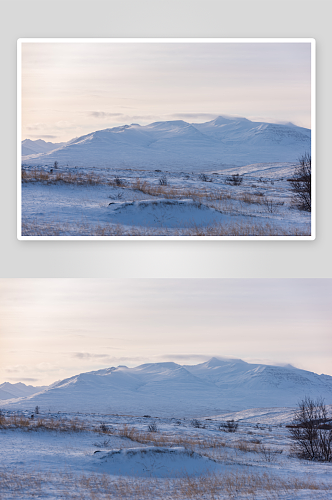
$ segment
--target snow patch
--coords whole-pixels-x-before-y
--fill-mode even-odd
[[[214,471],[219,467],[214,461],[195,452],[181,447],[141,447],[121,449],[116,449],[106,452],[97,450],[94,454],[96,459],[101,460],[104,471],[110,474],[117,475],[147,477],[156,477],[165,478],[195,476]]]

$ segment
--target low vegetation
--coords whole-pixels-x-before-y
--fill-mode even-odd
[[[309,153],[305,153],[299,160],[299,166],[295,168],[294,174],[292,178],[288,179],[291,184],[291,188],[293,195],[293,204],[300,210],[311,212],[311,199],[312,195],[311,190],[311,156]]]
[[[169,228],[163,218],[158,227],[138,226],[136,221],[134,227],[124,226],[120,224],[89,223],[87,217],[80,222],[77,216],[67,222],[61,222],[61,208],[56,221],[36,219],[24,220],[24,211],[21,232],[23,236],[167,236],[223,237],[250,236],[310,236],[310,223],[308,219],[299,222],[299,228],[295,222],[294,210],[288,210],[295,206],[289,185],[295,188],[300,177],[295,178],[280,192],[275,188],[265,186],[266,181],[261,182],[260,189],[254,190],[248,185],[243,185],[243,176],[234,175],[227,177],[200,174],[198,178],[201,182],[197,184],[197,177],[187,182],[187,177],[168,178],[165,174],[147,179],[132,176],[133,172],[129,172],[122,177],[106,172],[102,175],[93,171],[48,169],[37,168],[22,168],[22,183],[41,183],[47,185],[63,184],[83,187],[96,186],[113,187],[109,198],[113,199],[108,205],[121,201],[142,200],[141,192],[148,197],[170,200],[192,200],[203,208],[213,209],[217,211],[216,216],[220,221],[220,214],[228,216],[241,216],[246,222],[197,224],[190,220],[176,220],[177,228]],[[291,224],[285,224],[281,218],[287,208]],[[213,215],[211,209],[208,215],[210,221]],[[265,220],[268,222],[257,222],[257,220]],[[142,221],[145,215],[141,213]]]
[[[0,414],[0,429],[14,429],[19,428],[30,431],[36,431],[41,430],[63,432],[82,432],[92,430],[83,421],[76,418],[75,419],[53,418],[38,418],[32,413],[30,418],[20,415],[5,416]],[[38,414],[39,410],[35,413]]]
[[[180,422],[173,418],[173,425],[167,431],[162,430],[163,422],[145,415],[148,421],[141,417],[138,423],[141,429],[123,422],[123,415],[103,423],[97,419],[90,422],[82,418],[66,418],[59,416],[48,417],[41,413],[40,408],[29,416],[14,414],[0,415],[0,432],[13,432],[17,430],[29,433],[34,436],[35,432],[78,433],[88,433],[81,437],[88,443],[90,432],[93,437],[91,441],[97,448],[105,450],[112,448],[113,437],[131,441],[143,446],[170,447],[180,446],[225,465],[236,465],[230,472],[210,473],[194,476],[160,478],[156,477],[147,478],[132,476],[113,476],[108,474],[89,472],[82,474],[81,470],[33,470],[22,464],[19,468],[2,466],[0,470],[0,498],[13,499],[47,498],[54,494],[54,498],[83,499],[96,499],[155,500],[160,498],[168,500],[240,500],[249,498],[257,500],[280,500],[298,498],[327,500],[331,485],[315,478],[314,474],[302,474],[302,478],[295,477],[296,463],[292,462],[292,469],[283,475],[278,472],[283,460],[300,462],[299,458],[290,456],[288,446],[282,447],[277,444],[268,444],[273,427],[258,425],[247,428],[242,424],[236,428],[234,419],[222,422],[194,419]],[[248,465],[259,464],[259,471],[251,472]],[[316,423],[319,429],[328,426],[328,421]],[[323,418],[320,413],[310,413],[315,420]],[[226,434],[220,431],[227,427],[232,428],[231,432]],[[124,447],[131,447],[135,445],[124,441]],[[93,449],[89,448],[88,454],[93,457]],[[274,431],[279,432],[280,427],[274,426]],[[262,443],[262,439],[267,439],[267,443]],[[287,471],[287,463],[282,467]],[[321,409],[321,400],[317,406]],[[120,446],[116,440],[116,447]],[[269,470],[271,464],[274,468]]]
[[[302,228],[287,228],[280,226],[276,226],[269,223],[262,224],[256,223],[243,223],[223,224],[219,223],[202,226],[193,224],[191,227],[180,228],[146,227],[141,226],[133,227],[129,227],[119,224],[102,224],[91,226],[87,223],[74,221],[70,223],[49,222],[43,223],[37,220],[22,221],[22,235],[27,236],[60,236],[64,235],[81,236],[188,236],[277,236],[310,236],[311,232],[310,229]]]
[[[319,491],[328,492],[329,486],[309,478],[305,480],[283,479],[266,473],[258,474],[243,473],[223,474],[211,474],[195,477],[186,477],[178,479],[150,479],[118,477],[115,479],[105,474],[79,474],[55,472],[50,473],[30,472],[19,469],[0,471],[0,493],[5,498],[6,493],[10,493],[10,498],[45,498],[52,490],[57,492],[57,498],[103,500],[125,499],[132,500],[154,500],[158,499],[173,500],[220,500],[250,499],[260,498],[277,500],[284,498],[284,494],[291,494],[293,499],[303,490],[309,490],[312,494],[311,498],[315,498],[314,493]]]
[[[300,458],[316,461],[332,462],[332,415],[329,415],[327,407],[322,399],[313,400],[312,398],[307,397],[298,404],[298,408],[294,415],[292,423],[288,428],[293,444],[293,452]]]

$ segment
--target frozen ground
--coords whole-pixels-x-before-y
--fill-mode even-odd
[[[55,170],[48,167],[23,167],[22,198],[22,236],[28,236],[186,236],[288,236],[311,235],[311,215],[294,208],[291,198],[290,183],[286,180],[293,175],[295,163],[263,163],[225,169],[221,170],[196,172],[125,169],[61,167]],[[231,185],[230,176],[239,173],[243,178],[241,185]]]
[[[0,499],[28,499],[32,498],[49,499],[67,498],[88,499],[210,499],[238,499],[327,500],[332,498],[332,464],[301,460],[292,455],[286,424],[291,421],[292,409],[273,408],[269,409],[253,409],[196,419],[177,417],[175,409],[173,417],[164,418],[153,415],[138,416],[90,413],[41,413],[4,411],[0,421],[1,452],[0,457]],[[232,418],[240,424],[234,433],[223,432],[222,424]]]

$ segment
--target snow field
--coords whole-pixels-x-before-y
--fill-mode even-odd
[[[250,498],[255,499],[306,500],[331,498],[331,464],[304,461],[292,456],[287,429],[284,424],[261,424],[256,421],[262,417],[262,409],[250,409],[251,423],[240,418],[246,418],[244,413],[232,414],[239,422],[237,432],[229,433],[220,431],[220,426],[225,420],[225,415],[200,419],[195,421],[189,418],[175,418],[141,417],[126,415],[42,413],[31,418],[31,412],[24,411],[19,413],[7,410],[1,418],[0,430],[2,451],[0,461],[0,499],[32,498],[53,499],[59,498],[144,499],[213,499],[218,500]],[[270,409],[271,417],[276,413],[287,422],[290,410]],[[265,408],[265,418],[267,423],[269,410]]]
[[[37,235],[50,236],[165,235],[169,236],[260,235],[272,236],[310,235],[310,213],[300,212],[292,207],[289,179],[296,164],[256,164],[244,167],[204,173],[170,171],[166,172],[130,169],[74,168],[63,168],[52,172],[46,167],[38,168],[24,167],[22,181],[22,235],[29,236]],[[240,172],[244,180],[240,186],[229,185],[228,176]]]

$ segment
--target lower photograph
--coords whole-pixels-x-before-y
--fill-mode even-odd
[[[331,328],[332,279],[51,279],[0,279],[0,311],[1,323],[0,346],[0,499],[175,499],[329,500],[332,487],[332,397]]]

